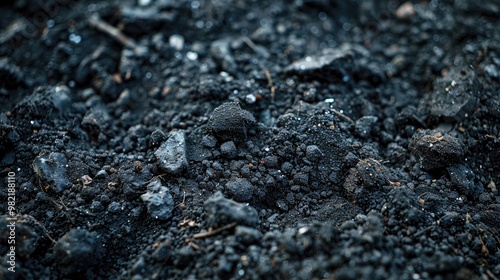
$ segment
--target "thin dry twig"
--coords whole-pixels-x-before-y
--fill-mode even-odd
[[[486,273],[490,278],[494,280],[498,280],[500,278],[498,278],[488,269],[486,269]]]
[[[229,224],[217,229],[211,231],[194,234],[193,237],[195,239],[205,238],[216,235],[225,230],[230,229],[236,226],[238,224],[234,222],[234,223]]]
[[[175,207],[179,207],[182,211],[182,209],[186,208],[185,203],[186,195],[186,191],[183,191],[183,199],[181,203],[180,203]]]
[[[275,99],[275,86],[273,85],[273,81],[271,76],[269,70],[265,68],[264,71],[266,77],[268,81],[268,85],[270,88],[272,100],[273,103]]]
[[[196,250],[200,250],[201,248],[201,246],[197,244],[197,243],[192,240],[188,238],[187,240],[186,238],[186,242],[189,244],[187,245],[195,249]]]
[[[42,228],[43,231],[46,236],[51,242],[55,244],[56,242],[57,241],[53,238],[51,236],[48,231],[43,224],[42,224],[38,221],[34,219],[33,218],[33,222]]]
[[[27,20],[25,18],[21,18],[14,21],[5,28],[5,31],[1,32],[0,35],[0,44],[3,44],[7,42],[13,38],[16,34],[21,32],[27,28],[28,24]]]
[[[333,113],[334,112],[343,118],[347,120],[352,123],[355,123],[351,118],[345,115],[339,111],[335,109],[332,109]]]
[[[245,43],[254,51],[256,51],[257,48],[255,44],[249,37],[245,36],[242,39],[244,43]]]
[[[89,25],[107,34],[120,43],[126,47],[133,48],[131,49],[136,49],[138,46],[134,39],[129,38],[125,35],[117,28],[111,25],[104,21],[97,14],[93,14],[89,19]]]

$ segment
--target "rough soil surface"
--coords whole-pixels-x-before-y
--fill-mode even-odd
[[[500,120],[500,2],[496,0],[356,1],[324,0],[266,1],[212,0],[68,1],[14,1],[0,3],[0,156],[1,160],[0,279],[500,279],[500,268]],[[16,273],[9,271],[9,224],[7,176],[15,172]]]

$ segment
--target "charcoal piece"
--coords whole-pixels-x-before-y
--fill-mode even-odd
[[[247,179],[241,178],[237,178],[239,179],[229,181],[226,185],[226,187],[234,200],[240,202],[244,202],[248,201],[252,198],[254,187]]]
[[[293,169],[293,165],[289,162],[284,162],[281,166],[281,171],[286,174],[290,174],[291,173]]]
[[[483,187],[478,184],[476,185],[474,182],[475,175],[473,171],[464,164],[453,164],[447,168],[448,173],[451,181],[460,193],[470,196],[477,197],[484,191]]]
[[[150,147],[156,147],[160,146],[161,143],[167,139],[167,137],[163,131],[159,129],[155,129],[151,134],[150,139],[150,144],[149,142]]]
[[[250,112],[243,110],[237,102],[229,102],[221,105],[214,110],[208,122],[208,127],[215,136],[225,141],[232,140],[237,142],[245,140],[247,136],[248,130],[256,121],[254,117]]]
[[[344,157],[343,161],[343,165],[347,167],[353,167],[357,165],[360,160],[360,158],[351,152],[350,152]]]
[[[172,133],[167,141],[162,144],[155,152],[155,156],[159,159],[161,168],[168,172],[172,174],[179,174],[182,170],[188,166],[188,163],[186,153],[186,138],[184,130],[179,130]]]
[[[207,222],[209,226],[222,226],[230,223],[235,222],[239,225],[245,225],[251,227],[256,227],[259,222],[259,218],[257,210],[254,208],[245,204],[239,203],[224,197],[220,191],[207,199],[204,205],[204,209],[207,214],[208,218]]]
[[[411,153],[419,159],[422,169],[427,170],[432,170],[446,167],[458,162],[463,158],[465,152],[464,149],[464,144],[458,139],[450,135],[434,130],[418,130],[413,136],[408,147]]]
[[[374,116],[364,116],[362,117],[356,121],[355,126],[355,130],[356,134],[360,136],[361,138],[365,138],[369,137],[372,130],[374,124],[377,122],[378,118]]]
[[[169,220],[172,216],[172,212],[174,208],[174,202],[168,188],[162,185],[160,179],[155,179],[147,185],[147,192],[141,196],[142,202],[146,203],[148,212],[150,216],[156,219],[163,220]]]
[[[69,182],[66,167],[68,165],[68,161],[63,153],[59,153],[53,152],[49,154],[43,154],[35,158],[32,165],[35,172],[39,177],[48,182],[54,183],[57,191],[60,192],[70,187],[71,183]]]
[[[98,105],[90,108],[87,112],[84,117],[82,121],[82,127],[88,131],[92,136],[96,137],[100,132],[105,133],[111,124],[111,117],[106,107],[102,105]]]
[[[453,68],[447,76],[442,78],[437,79],[434,83],[434,91],[425,98],[425,105],[430,115],[448,122],[458,122],[462,121],[473,113],[479,107],[479,98],[482,93],[482,86],[473,70],[464,66],[463,68]]]
[[[229,141],[227,142],[226,142],[221,145],[221,154],[227,158],[235,158],[237,155],[237,149],[233,141]]]
[[[207,148],[206,144],[208,144],[205,140],[209,140],[204,136],[210,136],[209,144],[215,147],[217,140],[214,136],[205,134],[205,127],[201,127],[197,129],[189,134],[186,139],[186,149],[188,161],[201,162],[206,159],[212,157],[212,149]],[[214,152],[219,152],[218,150],[214,150]]]
[[[267,156],[264,158],[264,162],[265,166],[272,168],[274,168],[278,166],[278,157],[273,155],[274,156]]]
[[[88,231],[81,229],[72,229],[57,241],[54,247],[54,251],[53,256],[60,272],[65,276],[79,279],[92,278],[92,271],[100,261],[104,254],[102,242],[97,233]]]

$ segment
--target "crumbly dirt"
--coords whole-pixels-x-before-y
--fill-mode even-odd
[[[17,0],[0,3],[0,161],[2,177],[0,231],[1,279],[500,279],[500,197],[497,186],[500,181],[500,1],[492,0],[369,1],[311,0],[278,1],[202,0],[79,1],[69,0],[29,1]],[[12,218],[15,222],[15,264],[9,238]],[[9,197],[15,196],[15,209],[8,210]],[[15,178],[14,191],[7,187],[9,178]]]

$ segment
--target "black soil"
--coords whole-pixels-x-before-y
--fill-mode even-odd
[[[500,150],[500,2],[496,0],[369,1],[311,0],[281,1],[195,0],[87,1],[16,1],[0,3],[0,151],[2,180],[0,229],[1,279],[500,279],[500,268]],[[15,218],[15,273],[11,267],[10,222]],[[15,209],[8,210],[8,200],[15,194]],[[7,187],[9,178],[15,178],[15,193]]]

